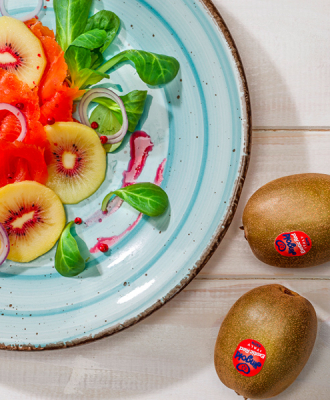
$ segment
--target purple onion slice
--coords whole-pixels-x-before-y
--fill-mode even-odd
[[[19,136],[16,140],[22,142],[24,139],[26,135],[27,131],[27,126],[26,119],[24,115],[18,108],[6,103],[0,103],[0,111],[2,110],[6,110],[14,114],[18,119],[21,125],[21,132]]]
[[[113,135],[105,135],[107,138],[107,144],[115,144],[121,142],[127,133],[129,124],[126,110],[123,102],[119,96],[112,91],[108,89],[104,88],[95,88],[87,92],[82,98],[79,105],[79,115],[82,123],[90,127],[91,127],[88,117],[87,111],[90,103],[96,98],[101,97],[105,97],[109,98],[118,104],[121,110],[123,121],[121,128],[118,132]]]
[[[10,250],[10,243],[8,235],[5,229],[1,223],[0,226],[0,265],[2,265],[7,258]]]
[[[6,16],[18,19],[19,20],[24,22],[29,20],[33,18],[38,15],[42,8],[43,4],[43,0],[38,0],[38,3],[36,7],[33,11],[26,15],[22,17],[16,17],[9,14],[6,9],[5,6],[4,1],[6,0],[0,0],[0,11],[3,16]]]

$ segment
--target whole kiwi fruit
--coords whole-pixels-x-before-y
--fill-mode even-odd
[[[220,380],[227,386],[246,399],[265,399],[278,395],[294,382],[305,365],[312,351],[317,333],[317,319],[315,311],[312,305],[307,299],[279,284],[273,284],[255,288],[242,296],[232,307],[222,323],[215,346],[215,367]]]
[[[255,256],[263,262],[273,266],[285,268],[301,268],[314,266],[330,261],[330,176],[324,174],[308,173],[283,177],[270,182],[259,189],[250,198],[244,210],[243,221],[245,236]]]

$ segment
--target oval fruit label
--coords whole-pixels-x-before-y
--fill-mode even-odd
[[[250,339],[246,339],[239,343],[233,356],[233,363],[236,369],[241,375],[249,377],[257,375],[261,370],[266,360],[266,350],[262,344],[254,340]]]
[[[280,234],[275,240],[275,248],[278,253],[282,255],[287,257],[302,256],[308,253],[312,246],[312,242],[309,236],[305,233],[301,231],[292,231],[294,232],[284,233]]]

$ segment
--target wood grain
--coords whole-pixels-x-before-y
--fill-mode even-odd
[[[239,279],[252,277],[277,278],[323,278],[330,279],[330,262],[317,267],[302,269],[282,269],[269,266],[261,262],[254,257],[244,236],[243,231],[239,229],[242,224],[242,216],[244,208],[250,196],[260,187],[272,180],[283,176],[300,173],[313,172],[330,174],[330,132],[326,130],[311,131],[291,130],[255,130],[253,133],[251,162],[247,178],[235,217],[224,239],[211,259],[197,278],[239,278]]]
[[[275,400],[329,400],[330,314],[330,264],[304,270],[282,270],[262,264],[252,254],[239,228],[244,205],[255,190],[272,179],[295,173],[310,172],[330,173],[330,35],[329,24],[330,2],[323,0],[248,0],[214,0],[232,34],[241,55],[249,84],[252,104],[254,130],[251,165],[237,212],[229,231],[218,250],[198,277],[180,294],[160,310],[139,324],[117,335],[83,346],[70,349],[38,353],[0,352],[0,400],[100,400],[105,399],[160,400],[177,399],[202,400],[238,400],[238,396],[222,384],[217,377],[213,365],[213,350],[217,334],[222,321],[232,304],[245,292],[257,286],[274,282],[281,283],[308,298],[316,309],[319,320],[319,329],[315,348],[307,365],[294,384]]]
[[[235,41],[242,59],[248,82],[252,102],[253,122],[255,127],[310,127],[330,126],[330,34],[329,26],[330,2],[323,0],[278,0],[274,1],[266,0],[213,0],[223,17]]]
[[[226,314],[234,302],[247,291],[261,285],[273,282],[265,280],[247,280],[243,282],[215,281],[194,281],[178,296],[149,318],[121,334],[80,347],[70,349],[40,353],[0,352],[0,399],[100,400],[105,399],[166,400],[170,399],[209,400],[238,400],[237,395],[220,382],[215,372],[213,364],[213,350],[219,328]],[[328,311],[330,302],[330,281],[283,281],[279,282],[306,297],[312,302],[318,314],[319,322],[319,331],[315,348],[307,365],[294,384],[276,399],[281,400],[295,399],[308,400],[317,392],[317,400],[328,400],[328,388],[330,376],[328,365],[330,354],[330,320]]]

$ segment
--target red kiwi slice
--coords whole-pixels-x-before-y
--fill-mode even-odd
[[[32,88],[39,84],[47,63],[41,42],[29,29],[24,23],[11,17],[4,16],[0,18],[0,68],[7,70],[7,71],[15,74],[20,80],[25,82]]]
[[[58,196],[50,189],[39,183],[31,181],[25,181],[17,183],[10,184],[0,189],[0,223],[6,228],[10,242],[10,251],[8,257],[9,260],[20,262],[30,262],[48,251],[54,246],[64,228],[66,220],[64,208]]]
[[[48,168],[49,177],[46,185],[53,190],[59,196],[63,203],[69,204],[73,204],[77,203],[93,194],[99,187],[102,183],[105,177],[106,167],[106,154],[104,149],[96,132],[92,129],[79,123],[73,122],[60,122],[45,127],[46,134],[51,146],[51,159]]]

